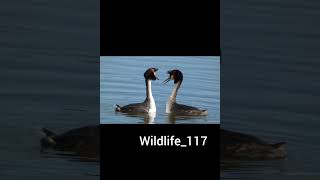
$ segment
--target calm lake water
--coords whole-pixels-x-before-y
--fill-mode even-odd
[[[101,57],[100,64],[101,84],[100,82],[101,123],[145,123],[144,117],[135,117],[129,116],[119,113],[115,113],[115,104],[124,105],[134,103],[143,102],[145,98],[145,82],[143,74],[148,68],[153,67],[158,68],[157,74],[160,80],[152,82],[152,90],[155,100],[157,108],[156,116],[153,123],[174,123],[178,124],[183,123],[220,123],[220,57],[160,57]],[[168,78],[167,70],[178,69],[183,73],[184,78],[177,97],[177,102],[183,104],[189,105],[203,109],[208,109],[209,116],[188,118],[189,117],[179,117],[173,118],[168,116],[165,112],[166,101],[170,95],[173,88],[173,81],[166,84],[161,83]]]
[[[1,34],[0,42],[1,46],[0,77],[1,84],[0,93],[0,112],[1,116],[0,125],[0,178],[4,180],[15,179],[21,180],[30,179],[63,180],[77,179],[82,180],[100,180],[100,163],[94,161],[88,162],[80,157],[69,155],[61,155],[64,153],[52,151],[47,153],[40,153],[40,129],[46,127],[58,133],[83,126],[95,124],[99,124],[99,29],[100,5],[99,1],[77,1],[76,7],[74,2],[43,0],[45,1],[32,0],[27,2],[3,0],[0,7],[1,17],[1,24],[0,28]]]
[[[228,162],[221,174],[221,179],[320,179],[319,155],[320,149],[319,141],[320,137],[320,110],[320,89],[319,72],[320,63],[319,59],[320,31],[320,25],[317,21],[320,17],[320,1],[285,0],[281,1],[272,0],[264,1],[244,0],[246,1],[227,0],[221,2],[221,48],[222,52],[221,77],[221,124],[223,128],[252,134],[272,142],[287,141],[288,156],[285,160],[269,161],[253,161],[249,162],[241,161]]]

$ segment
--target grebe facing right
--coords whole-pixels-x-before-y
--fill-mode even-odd
[[[144,74],[144,75],[146,86],[146,98],[143,103],[138,103],[130,104],[125,106],[121,106],[117,104],[115,110],[116,112],[129,113],[139,114],[140,113],[155,113],[156,111],[156,105],[152,94],[151,85],[151,81],[158,80],[158,78],[156,75],[157,68],[148,68]]]
[[[166,106],[166,113],[171,113],[177,115],[196,115],[200,116],[204,115],[208,115],[208,111],[206,110],[202,110],[195,107],[185,105],[176,103],[176,99],[177,93],[181,85],[183,80],[183,76],[182,72],[176,69],[173,70],[169,71],[168,70],[169,77],[162,83],[166,83],[170,81],[170,80],[174,80],[174,84],[175,84],[171,95],[168,99]]]

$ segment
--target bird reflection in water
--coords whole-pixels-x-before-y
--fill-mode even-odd
[[[196,120],[202,119],[205,121],[206,121],[206,117],[202,116],[186,115],[180,115],[172,114],[168,114],[167,118],[167,122],[171,124],[174,124],[178,121],[182,121],[186,120],[187,123],[187,120],[190,124],[192,120]]]
[[[121,113],[121,115],[124,115],[128,117],[133,117],[143,120],[144,124],[155,124],[156,112],[150,112],[146,113]],[[118,113],[117,111],[116,113]]]

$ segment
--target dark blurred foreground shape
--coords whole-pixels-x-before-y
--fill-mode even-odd
[[[259,160],[278,159],[282,159],[286,157],[286,152],[284,148],[284,142],[274,143],[275,144],[268,143],[254,136],[227,130],[221,129],[220,132],[220,159],[244,159]]]
[[[41,139],[41,152],[45,152],[48,150],[53,150],[65,152],[69,152],[77,156],[94,160],[99,161],[100,157],[100,128],[98,124],[94,126],[88,126],[72,129],[68,131],[61,134],[57,134],[54,132],[45,128],[42,129],[43,136]]]

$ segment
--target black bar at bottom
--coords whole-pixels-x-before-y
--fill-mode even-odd
[[[197,179],[207,179],[208,176],[211,179],[219,178],[220,158],[220,152],[219,148],[220,140],[220,124],[195,124],[191,125],[183,124],[178,124],[174,125],[168,124],[158,124],[154,125],[142,124],[127,124],[123,125],[117,124],[102,124],[101,129],[101,179],[127,179],[127,177],[140,179],[156,177],[170,178],[173,175],[177,175],[182,178],[196,175]],[[149,146],[141,145],[141,138],[149,138]],[[152,147],[150,139],[152,141]]]

